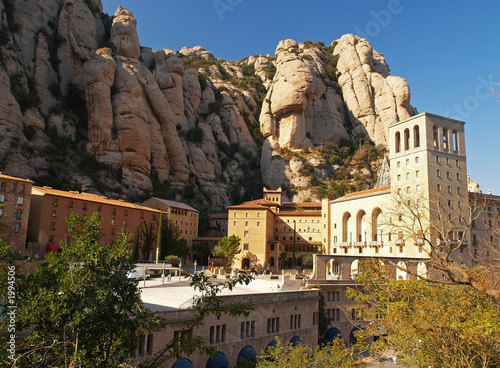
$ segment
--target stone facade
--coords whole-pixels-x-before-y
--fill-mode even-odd
[[[0,174],[0,215],[3,215],[2,223],[6,225],[1,231],[1,238],[7,242],[11,246],[13,250],[20,252],[26,256],[32,256],[32,250],[28,247],[26,242],[28,227],[28,221],[30,213],[31,195],[31,190],[33,183],[31,180],[23,179]]]
[[[296,265],[300,264],[300,257],[307,254],[314,254],[321,243],[322,233],[321,210],[321,203],[315,202],[296,203],[292,202],[282,202],[282,189],[271,191],[264,189],[264,198],[259,200],[251,201],[235,206],[229,206],[228,225],[228,234],[240,237],[241,252],[233,259],[233,265],[238,268],[247,269],[254,268],[259,271],[263,270],[278,272],[282,269],[292,267],[294,255]]]
[[[248,316],[231,317],[227,315],[216,316],[210,315],[204,321],[204,326],[194,331],[194,335],[203,337],[219,354],[223,354],[231,367],[235,366],[243,349],[252,349],[256,354],[260,354],[278,337],[285,343],[298,341],[314,346],[318,339],[318,319],[317,314],[319,303],[319,290],[309,290],[307,291],[296,291],[226,296],[221,296],[223,304],[228,303],[239,303],[252,307]],[[157,313],[167,321],[165,328],[153,334],[149,333],[139,334],[139,341],[135,355],[136,362],[147,360],[149,356],[154,354],[165,346],[166,342],[178,337],[179,331],[184,327],[182,322],[193,318],[194,313],[193,309],[179,309]],[[210,357],[198,351],[187,357],[195,367],[201,367],[206,365]],[[176,360],[168,360],[163,363],[162,367],[171,367]]]

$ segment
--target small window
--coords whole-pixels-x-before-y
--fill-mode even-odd
[[[418,169],[416,172],[416,177],[420,177],[420,173]]]
[[[24,201],[24,198],[20,196],[19,198],[18,196],[18,203],[17,201],[18,205],[23,205]]]
[[[440,192],[441,192],[442,188],[441,190],[441,184],[437,184],[437,191]]]
[[[244,250],[248,251],[249,247],[249,243],[243,243],[243,250]]]
[[[419,162],[419,157],[417,157],[419,156],[415,157],[415,163],[418,164]]]
[[[20,232],[21,226],[20,224],[15,224],[14,227],[14,231],[16,232]]]
[[[436,175],[439,179],[441,176],[441,174],[439,169],[437,170],[436,171]]]
[[[249,237],[249,232],[247,231],[244,232],[244,237],[247,238]]]

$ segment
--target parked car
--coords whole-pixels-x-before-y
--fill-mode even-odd
[[[136,268],[138,269],[133,269],[127,272],[127,278],[138,280],[143,280],[144,278],[149,279],[150,277],[150,275],[142,268]]]

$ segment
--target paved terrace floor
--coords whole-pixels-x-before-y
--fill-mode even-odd
[[[171,311],[180,309],[182,304],[196,296],[200,296],[200,292],[195,290],[189,286],[190,279],[182,277],[180,280],[178,276],[172,276],[171,281],[167,281],[167,277],[162,283],[162,278],[152,278],[145,281],[140,280],[138,286],[141,290],[141,297],[144,304],[147,308],[154,312],[159,311]],[[226,289],[222,291],[220,295],[237,295],[296,291],[295,289],[287,287],[283,287],[283,278],[276,280],[271,280],[269,276],[265,278],[259,276],[247,285],[237,285],[230,291]],[[214,281],[222,282],[227,281],[226,277],[220,276]]]

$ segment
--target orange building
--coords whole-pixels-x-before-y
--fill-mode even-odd
[[[31,251],[28,247],[26,241],[28,226],[28,222],[30,210],[31,192],[33,181],[0,174],[0,202],[3,206],[0,209],[0,216],[3,216],[1,220],[6,226],[0,233],[1,238],[5,241],[16,251],[20,252],[26,256],[31,256]]]
[[[32,242],[35,250],[35,256],[42,257],[48,249],[55,250],[56,246],[60,241],[68,238],[70,234],[67,230],[66,217],[71,213],[84,215],[99,211],[103,220],[102,231],[104,235],[102,239],[102,243],[110,243],[115,240],[117,235],[123,228],[133,233],[132,237],[134,248],[137,244],[139,252],[138,257],[143,260],[153,260],[155,255],[156,242],[152,241],[147,245],[146,240],[147,236],[140,235],[144,232],[153,234],[152,240],[158,231],[158,222],[161,211],[138,204],[129,203],[122,200],[114,200],[94,194],[56,190],[49,187],[41,187],[33,186],[32,191],[31,209],[29,221],[28,239]]]

